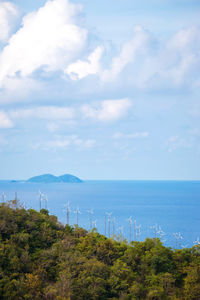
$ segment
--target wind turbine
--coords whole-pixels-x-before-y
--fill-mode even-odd
[[[2,201],[4,204],[6,196],[6,195],[3,191],[2,196]]]
[[[118,228],[119,232],[119,240],[122,241],[123,239],[123,226],[121,226]]]
[[[157,238],[158,228],[157,224],[154,225],[149,228],[153,229],[155,238]]]
[[[113,221],[113,237],[115,234],[115,228],[116,218],[114,216]]]
[[[199,236],[196,241],[193,242],[194,245],[200,245],[200,241]]]
[[[108,216],[108,236],[110,239],[110,224],[112,212],[108,213],[107,211],[106,215]]]
[[[43,198],[45,202],[45,208],[47,211],[47,204],[48,198],[47,194],[43,196],[45,197]]]
[[[67,225],[69,225],[69,213],[71,212],[69,202],[69,200],[65,206],[66,208],[65,213],[66,211],[66,217]]]
[[[162,241],[162,237],[166,234],[165,233],[161,228],[159,225],[157,232],[159,235],[161,241]]]
[[[90,230],[92,230],[92,226],[93,222],[92,221],[93,209],[91,209],[87,211],[89,214],[89,220],[90,226]]]
[[[141,225],[138,225],[137,228],[137,240],[139,241],[141,230]]]
[[[97,220],[93,221],[92,224],[94,224],[94,227],[97,231]]]
[[[78,206],[77,205],[77,209],[73,212],[76,213],[77,221],[77,227],[78,225],[79,218],[78,215],[81,214],[81,213]]]
[[[132,216],[130,216],[128,220],[129,224],[129,242],[131,242],[132,238],[131,240],[132,234],[132,222],[133,224]]]
[[[39,207],[41,211],[42,199],[43,195],[40,190],[38,191],[39,195]]]
[[[175,236],[176,242],[176,248],[177,250],[178,242],[178,233],[173,233],[174,238]]]
[[[107,223],[106,225],[107,221],[106,213],[105,215],[104,228],[104,234],[106,237],[106,227]]]
[[[25,209],[26,209],[26,206],[24,200],[22,203],[22,208]]]
[[[183,238],[182,234],[179,232],[178,234],[179,244],[179,248],[181,248],[181,241]]]
[[[137,238],[137,224],[135,219],[134,221],[134,239],[136,242]]]

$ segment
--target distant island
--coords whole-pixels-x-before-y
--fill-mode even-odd
[[[27,182],[38,183],[72,183],[79,183],[84,182],[81,179],[75,176],[70,174],[66,174],[59,176],[55,176],[51,174],[45,174],[37,176],[31,178],[27,180]]]

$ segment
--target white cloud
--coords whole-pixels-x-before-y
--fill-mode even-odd
[[[100,81],[104,83],[104,88],[106,84],[115,83],[115,87],[125,88],[128,84],[132,89],[136,88],[145,89],[151,88],[155,89],[187,87],[200,87],[200,77],[199,73],[200,63],[200,27],[192,27],[181,30],[168,39],[162,40],[157,39],[141,27],[137,25],[134,29],[132,38],[123,44],[119,53],[111,59],[111,64],[106,66],[100,65],[100,59],[103,53],[99,50],[96,55],[97,48],[92,54],[93,56],[88,56],[88,62],[80,60],[68,67],[65,72],[74,80],[81,79],[92,74],[98,75]],[[92,64],[92,61],[97,62]]]
[[[87,118],[90,118],[96,120],[108,122],[106,121],[114,121],[119,119],[123,117],[127,114],[128,110],[132,105],[131,101],[129,99],[125,98],[126,99],[112,100],[105,100],[103,101],[99,104],[95,106],[93,105],[85,105],[82,107],[82,111],[83,115]]]
[[[157,63],[157,68],[161,67],[157,71],[160,76],[161,77],[172,82],[177,86],[184,84],[190,85],[191,84],[198,84],[200,78],[199,78],[200,56],[199,58],[200,46],[200,27],[192,27],[180,31],[175,34],[170,40],[166,42],[165,48],[158,58],[158,61],[160,61],[160,64]]]
[[[13,3],[9,2],[0,2],[0,41],[5,42],[9,37],[12,31],[13,27],[14,24],[19,13],[17,8]]]
[[[43,68],[48,71],[64,70],[69,63],[77,57],[84,48],[87,38],[87,30],[77,25],[76,18],[80,11],[80,6],[69,2],[68,0],[49,0],[37,11],[29,14],[24,17],[22,27],[10,38],[9,43],[3,50],[0,56],[0,87],[6,78],[14,76],[18,73],[23,77],[31,74],[40,68]]]
[[[13,123],[12,122],[9,118],[8,116],[4,111],[0,110],[0,129],[3,128],[9,128],[13,127]]]
[[[149,136],[149,132],[137,132],[129,134],[125,134],[120,132],[118,132],[114,134],[113,137],[115,139],[131,139],[146,138]]]
[[[68,136],[54,136],[56,137],[52,140],[45,143],[44,149],[49,150],[49,149],[53,150],[62,149],[66,149],[70,146],[74,146],[79,149],[81,150],[88,149],[92,148],[95,144],[96,141],[93,139],[88,139],[84,140],[80,138],[76,135],[72,135]]]
[[[42,107],[38,107],[27,109],[20,109],[9,111],[9,114],[11,118],[16,119],[31,118],[35,118],[47,120],[59,120],[72,119],[74,116],[74,112],[72,108],[65,107],[49,106],[40,106]]]
[[[120,54],[112,59],[112,61],[111,68],[104,70],[100,76],[103,81],[111,81],[115,79],[124,69],[127,65],[134,62],[141,53],[143,53],[143,55],[147,48],[149,43],[149,35],[142,27],[138,26],[135,26],[133,34],[133,38],[125,43],[122,47]]]
[[[64,72],[68,75],[69,75],[72,80],[82,79],[83,78],[89,75],[94,75],[99,73],[101,69],[100,64],[100,60],[102,56],[104,50],[103,47],[98,46],[88,57],[88,61],[84,61],[78,60],[78,61],[74,63],[69,65],[65,70]]]
[[[115,80],[125,68],[128,65],[135,62],[137,58],[146,52],[149,46],[150,40],[150,36],[148,32],[144,30],[141,26],[136,26],[133,31],[133,38],[122,45],[120,53],[112,59],[111,66],[105,69],[100,65],[100,60],[103,54],[103,47],[97,47],[89,56],[87,61],[78,60],[78,61],[70,65],[66,68],[65,73],[69,75],[72,80],[76,80],[81,79],[89,75],[93,75],[97,74],[102,81],[109,82]]]

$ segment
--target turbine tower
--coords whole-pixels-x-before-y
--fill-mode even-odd
[[[136,242],[137,238],[137,224],[135,219],[134,221],[134,239]]]
[[[92,224],[93,224],[95,229],[97,230],[97,220],[93,221]]]
[[[113,238],[115,234],[115,228],[116,218],[114,216],[113,221]]]
[[[107,221],[106,213],[105,215],[104,228],[104,234],[106,237],[106,228],[107,226],[106,227],[107,223],[106,225]]]
[[[46,211],[47,209],[47,204],[48,198],[47,193],[45,196],[44,194],[45,207]]]
[[[176,242],[176,250],[178,246],[178,233],[173,233],[174,238],[175,236]]]
[[[110,239],[110,228],[111,218],[112,212],[108,213],[107,211],[106,215],[108,216],[108,236]]]
[[[93,220],[92,222],[92,216],[94,212],[93,213],[93,209],[91,209],[87,211],[89,214],[89,220],[90,228],[90,232],[92,229]]]
[[[65,206],[66,208],[65,213],[66,211],[66,217],[67,225],[69,225],[69,213],[71,212],[70,207],[70,205],[69,200]]]
[[[39,209],[41,210],[42,203],[42,199],[43,195],[39,189],[39,193],[38,191],[39,195]]]
[[[141,231],[141,225],[138,225],[137,228],[137,239],[139,242]]]
[[[132,216],[130,216],[128,220],[129,224],[129,241],[131,244],[132,236],[132,222],[133,224]]]
[[[2,201],[4,204],[6,196],[6,195],[3,191],[2,196]]]
[[[77,205],[77,209],[73,212],[76,214],[77,222],[77,227],[79,222],[79,217],[78,217],[80,213],[81,215],[81,213],[78,206]]]

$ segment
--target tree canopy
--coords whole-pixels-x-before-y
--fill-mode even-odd
[[[157,300],[161,299],[186,300],[200,300],[200,246],[179,250],[174,250],[164,246],[159,239],[147,239],[143,242],[133,242],[129,244],[125,241],[121,242],[107,238],[94,230],[90,232],[76,226],[65,226],[58,221],[57,217],[49,214],[48,210],[43,209],[39,212],[32,209],[27,210],[20,206],[14,201],[0,204],[0,299],[16,300],[21,299],[53,299],[62,300],[97,299],[101,300],[106,299],[142,299]]]

